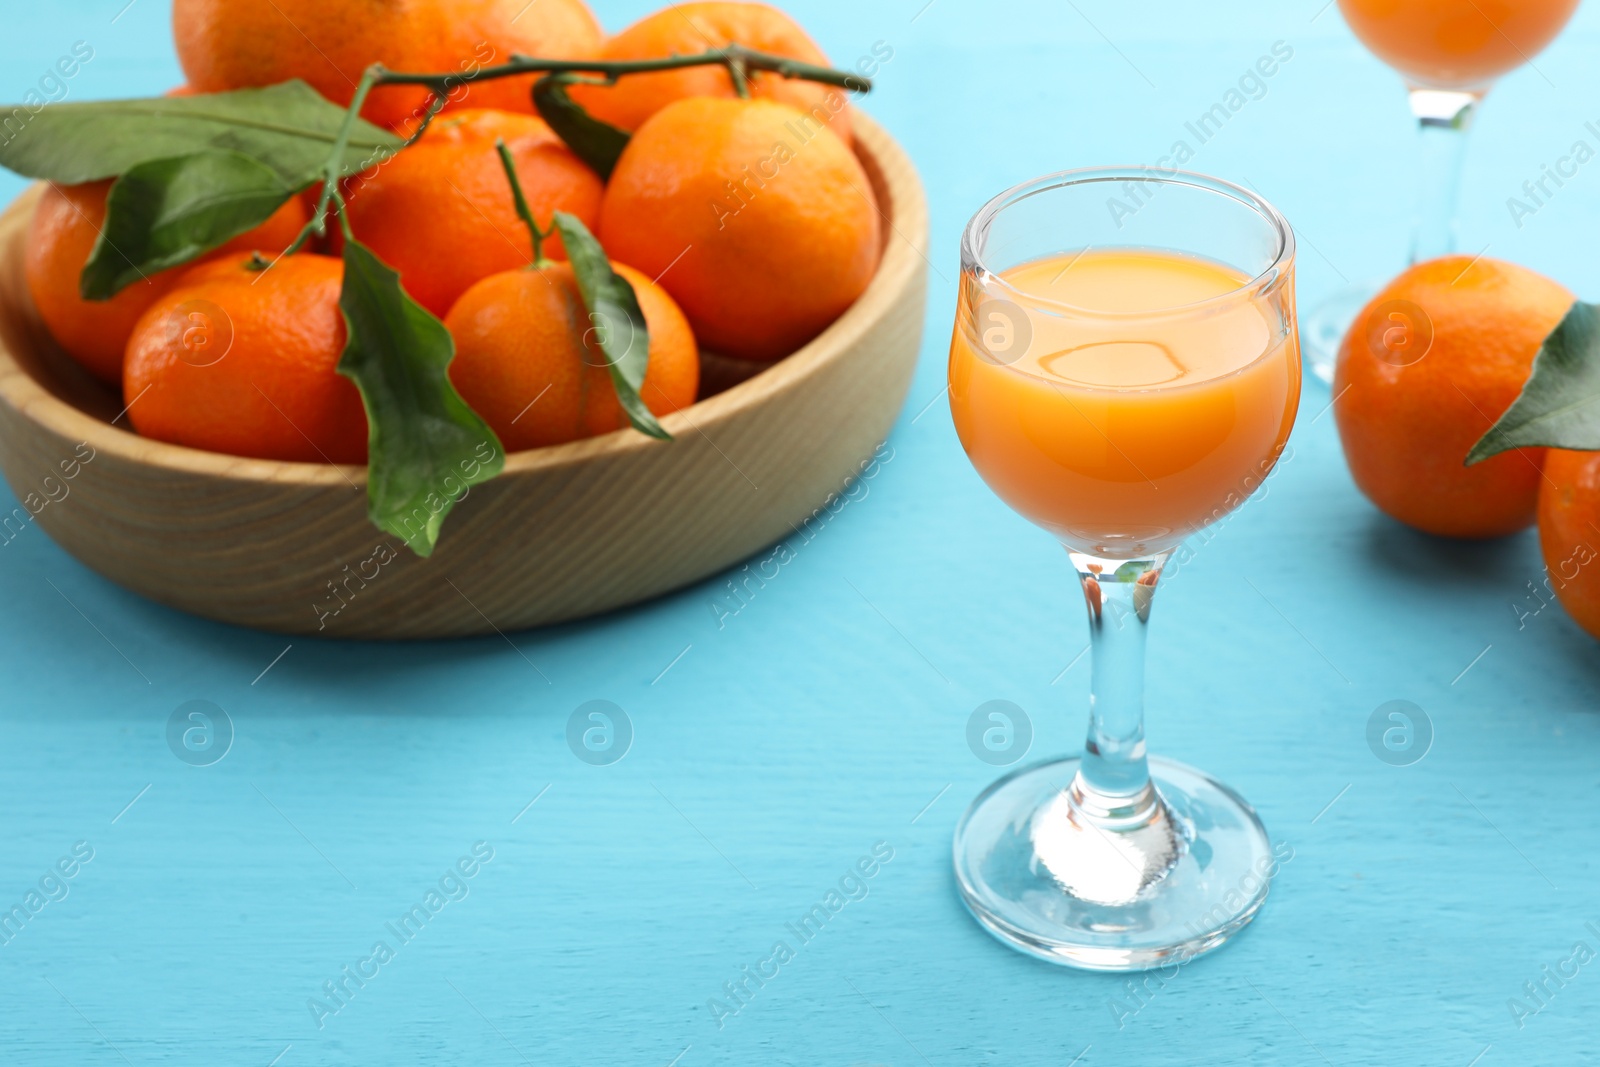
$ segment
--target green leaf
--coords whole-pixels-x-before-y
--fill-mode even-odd
[[[265,88],[197,96],[53,104],[40,110],[17,134],[0,145],[0,165],[27,177],[73,184],[118,176],[141,164],[213,150],[243,153],[274,169],[287,187],[300,189],[318,178],[327,162],[347,112],[296,79]],[[402,139],[365,121],[357,119],[343,163],[343,174],[349,175],[371,167],[401,149]]]
[[[1586,451],[1600,450],[1600,306],[1576,301],[1553,332],[1545,340],[1519,397],[1469,452],[1465,462],[1468,466],[1494,455],[1517,447],[1550,447]]]
[[[147,162],[132,167],[114,183],[107,197],[105,222],[79,281],[84,299],[106,300],[123,288],[154,273],[191,260],[266,221],[296,192],[284,185],[277,172],[250,157],[235,152],[209,151],[187,156]]]
[[[380,261],[372,252],[347,234],[343,254],[345,271],[340,303],[350,336],[337,370],[357,384],[363,397],[369,425],[368,509],[371,520],[381,529],[402,538],[418,556],[430,556],[445,517],[471,486],[490,480],[504,468],[504,449],[490,428],[460,397],[446,374],[454,353],[453,339],[443,324],[402,291],[398,274]]]
[[[639,395],[648,365],[649,339],[648,328],[631,283],[615,272],[598,242],[579,219],[565,212],[554,212],[553,225],[560,235],[590,318],[593,332],[606,358],[611,379],[622,408],[637,431],[662,440],[672,440]]]
[[[631,135],[626,131],[606,122],[594,118],[568,94],[568,86],[578,81],[605,84],[595,79],[561,74],[552,74],[538,80],[533,87],[533,101],[538,112],[563,141],[604,180],[608,180]]]
[[[1129,561],[1120,565],[1114,573],[1115,580],[1120,583],[1137,582],[1152,566],[1151,561]]]

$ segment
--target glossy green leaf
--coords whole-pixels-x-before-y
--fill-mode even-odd
[[[141,164],[213,150],[242,153],[274,169],[287,187],[301,188],[318,178],[332,151],[347,112],[296,79],[265,88],[197,96],[53,104],[41,110],[11,138],[0,145],[0,165],[27,177],[72,184],[118,176]],[[343,162],[344,175],[367,169],[401,149],[402,139],[365,121],[357,119]]]
[[[371,519],[379,528],[402,538],[418,556],[430,556],[445,518],[472,486],[493,478],[504,467],[504,449],[490,428],[460,397],[446,374],[454,353],[453,339],[443,324],[403,292],[398,275],[364,246],[347,235],[343,254],[345,271],[340,303],[350,335],[338,369],[360,387],[369,423],[368,509]]]
[[[1552,447],[1585,451],[1600,450],[1600,306],[1577,301],[1543,344],[1520,395],[1467,455],[1468,466],[1506,450],[1521,447]]]
[[[591,322],[591,334],[605,355],[610,377],[622,407],[635,429],[662,440],[672,440],[639,395],[648,365],[649,341],[648,327],[631,284],[614,270],[600,245],[580,220],[564,211],[554,213],[554,226],[560,235]]]
[[[234,152],[210,151],[192,155],[137,164],[116,180],[107,197],[105,222],[80,278],[81,293],[87,300],[107,300],[119,290],[156,272],[186,262],[263,223],[295,193],[274,170],[248,156]]]
[[[569,95],[568,86],[578,80],[595,81],[562,74],[553,74],[540,79],[534,84],[533,101],[538,112],[563,141],[603,179],[608,180],[631,136],[627,131],[593,117]]]

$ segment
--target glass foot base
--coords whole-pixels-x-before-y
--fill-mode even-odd
[[[1327,384],[1331,384],[1338,352],[1344,338],[1355,318],[1378,290],[1378,285],[1353,285],[1337,291],[1301,316],[1300,337],[1306,368],[1310,375]]]
[[[1134,826],[1110,830],[1089,822],[1073,799],[1073,784],[1081,761],[1076,757],[1032,765],[996,781],[975,799],[958,824],[954,840],[954,871],[964,903],[980,924],[1005,944],[1048,961],[1096,971],[1135,971],[1188,960],[1218,947],[1251,920],[1265,899],[1279,861],[1253,808],[1234,791],[1196,770],[1174,761],[1150,758],[1151,771],[1162,802]]]

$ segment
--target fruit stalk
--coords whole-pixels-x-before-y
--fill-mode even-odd
[[[331,162],[326,169],[323,185],[316,208],[307,226],[285,254],[293,253],[306,240],[313,229],[319,237],[325,233],[326,212],[330,202],[339,199],[338,184],[340,173],[339,162],[344,156],[357,117],[375,82],[369,70],[358,85],[334,143]]]
[[[540,229],[529,206],[516,171],[514,160],[503,138],[497,138],[496,147],[508,180],[517,213],[529,231],[533,250],[532,269],[541,270],[554,264],[543,252],[544,241],[551,235]]]

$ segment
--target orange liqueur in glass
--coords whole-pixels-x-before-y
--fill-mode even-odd
[[[1575,10],[1578,0],[1339,0],[1340,10],[1353,31],[1372,52],[1389,65],[1423,87],[1457,89],[1485,87],[1497,77],[1527,62],[1559,33]]]
[[[1011,297],[1003,314],[986,314],[985,300],[967,301],[978,321],[954,332],[949,371],[954,422],[969,457],[986,482],[1007,504],[1075,549],[1103,557],[1132,558],[1162,551],[1230,511],[1258,486],[1284,448],[1296,412],[1300,371],[1295,335],[1270,319],[1271,307],[1255,301],[1220,299],[1249,285],[1244,273],[1212,261],[1165,251],[1105,249],[1055,255],[1012,267],[999,274]]]

